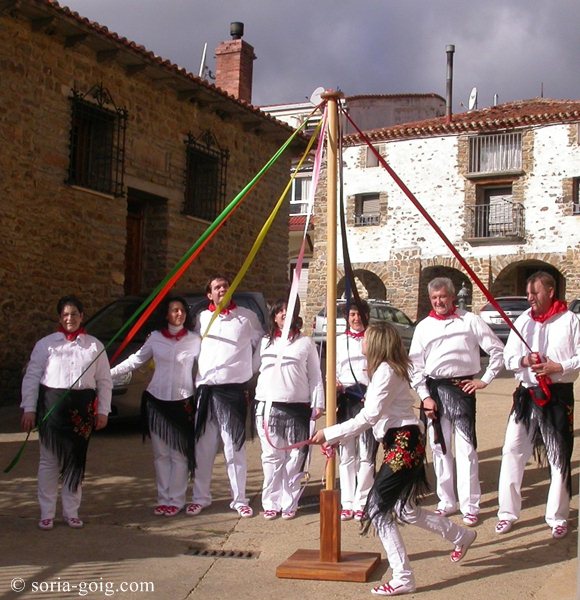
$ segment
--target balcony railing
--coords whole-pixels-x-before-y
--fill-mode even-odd
[[[521,241],[525,240],[524,217],[524,206],[519,203],[506,201],[490,204],[468,205],[466,208],[468,213],[466,239],[485,240],[502,238],[513,241]]]
[[[380,224],[380,214],[355,214],[354,223],[355,226],[371,226]]]

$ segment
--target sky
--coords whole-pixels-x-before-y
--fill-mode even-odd
[[[485,0],[478,3],[474,0],[104,0],[59,0],[61,4],[129,39],[197,75],[199,71],[204,46],[207,42],[207,66],[214,71],[214,51],[218,44],[229,39],[230,21],[242,21],[245,26],[244,40],[254,47],[255,54],[252,104],[259,106],[307,101],[316,88],[339,89],[347,96],[363,94],[436,93],[446,97],[446,45],[455,44],[454,64],[453,109],[457,113],[467,109],[471,90],[477,87],[479,108],[493,105],[495,93],[500,103],[543,96],[564,99],[580,99],[580,39],[578,32],[580,5],[579,0]]]

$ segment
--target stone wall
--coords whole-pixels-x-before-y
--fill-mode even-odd
[[[210,223],[182,215],[186,161],[185,140],[189,131],[196,135],[208,129],[229,153],[226,199],[228,203],[268,160],[289,134],[280,127],[279,137],[261,135],[232,118],[201,104],[180,100],[177,94],[141,71],[131,75],[114,61],[97,59],[96,52],[83,43],[66,48],[63,40],[34,28],[17,13],[0,15],[0,145],[1,199],[0,204],[0,282],[2,287],[0,345],[0,404],[16,399],[19,376],[35,341],[56,327],[55,301],[62,295],[75,292],[84,302],[87,316],[124,292],[127,200],[64,184],[69,163],[70,99],[72,88],[84,93],[99,83],[108,89],[116,105],[129,111],[126,135],[125,186],[156,197],[158,201],[148,203],[145,218],[146,253],[142,291],[149,292],[205,230]],[[186,273],[178,288],[202,290],[209,275],[217,271],[235,275],[286,183],[290,166],[290,159],[278,161]],[[280,296],[287,287],[287,207],[283,207],[241,288],[262,291],[268,300]]]
[[[496,296],[525,294],[525,279],[534,270],[547,269],[557,275],[560,296],[569,301],[580,296],[580,216],[572,215],[571,180],[580,174],[580,147],[577,141],[577,124],[555,124],[522,132],[523,174],[510,179],[513,183],[514,200],[525,205],[525,239],[514,243],[495,242],[484,246],[472,245],[465,238],[465,204],[474,204],[477,181],[467,179],[468,137],[451,136],[381,142],[381,153],[431,216],[488,289]],[[379,277],[388,300],[413,318],[422,318],[430,310],[426,286],[431,278],[442,275],[451,277],[458,291],[464,282],[472,295],[471,306],[477,313],[487,301],[475,283],[471,281],[449,249],[382,168],[365,168],[366,146],[346,147],[343,158],[345,198],[350,199],[347,205],[347,235],[353,268],[366,271]],[[311,324],[315,314],[325,304],[326,286],[326,179],[323,171],[315,203],[314,249],[309,274],[309,291],[305,323]],[[380,226],[354,227],[352,222],[353,198],[362,193],[379,193],[381,200]],[[338,257],[338,281],[344,272],[339,242]],[[372,284],[375,290],[382,287]]]

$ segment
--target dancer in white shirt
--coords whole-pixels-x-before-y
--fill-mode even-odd
[[[176,295],[165,300],[162,311],[165,316],[165,326],[158,330],[153,331],[139,350],[110,371],[114,379],[138,368],[153,360],[155,367],[154,374],[143,396],[142,407],[148,432],[152,442],[157,489],[157,506],[153,509],[156,516],[176,516],[185,506],[189,475],[193,476],[195,464],[194,453],[194,365],[200,351],[200,336],[193,332],[193,320],[186,300]]]
[[[271,321],[269,334],[262,339],[260,352],[261,362],[256,391],[256,422],[262,448],[262,463],[264,474],[262,494],[263,515],[266,520],[276,519],[281,513],[283,519],[295,518],[302,489],[301,484],[308,452],[308,445],[288,450],[288,446],[310,439],[310,422],[322,415],[324,408],[324,392],[320,363],[315,345],[310,337],[303,336],[300,331],[301,320],[296,309],[287,340],[282,340],[281,336],[285,321],[287,304],[285,300],[278,300],[273,306],[270,313]]]
[[[112,384],[107,357],[102,344],[94,337],[87,335],[81,324],[84,316],[82,303],[74,296],[64,296],[57,302],[57,310],[60,326],[58,332],[48,335],[37,342],[32,352],[22,383],[22,414],[21,425],[24,431],[30,431],[38,422],[40,455],[38,474],[38,496],[41,512],[39,528],[50,531],[54,526],[59,478],[62,482],[61,496],[64,521],[72,528],[82,528],[84,524],[78,515],[82,494],[81,484],[84,476],[89,440],[93,429],[101,429],[106,426],[111,405]]]
[[[571,493],[571,461],[574,439],[574,398],[573,385],[580,372],[580,321],[575,314],[567,310],[567,305],[556,298],[556,282],[550,274],[539,271],[528,278],[526,291],[531,308],[516,319],[514,325],[533,352],[529,350],[512,330],[509,335],[504,352],[506,368],[514,372],[519,385],[514,394],[514,402],[506,430],[499,481],[499,508],[495,533],[504,534],[511,530],[515,521],[519,518],[522,504],[521,489],[525,466],[534,451],[540,459],[547,458],[550,468],[550,483],[544,519],[551,529],[552,538],[559,539],[567,536]]]
[[[366,355],[370,380],[363,408],[353,419],[318,431],[312,438],[313,443],[334,444],[371,428],[376,439],[383,443],[384,459],[368,497],[365,511],[383,543],[392,572],[391,580],[372,589],[373,594],[391,596],[414,592],[416,588],[415,579],[397,523],[397,518],[406,523],[416,525],[433,533],[455,545],[449,559],[455,563],[463,559],[476,537],[476,532],[457,525],[447,518],[417,507],[416,502],[427,489],[425,466],[425,438],[422,424],[414,413],[409,384],[410,361],[395,328],[385,321],[368,326],[363,344],[363,351]]]
[[[412,385],[420,396],[425,414],[429,419],[429,434],[436,477],[436,489],[439,500],[436,512],[441,515],[451,515],[456,511],[458,500],[464,523],[469,526],[475,526],[479,519],[481,492],[478,467],[476,428],[476,390],[483,389],[498,375],[502,368],[503,345],[487,324],[477,315],[455,308],[455,290],[450,278],[434,278],[427,286],[432,309],[428,316],[417,325],[410,348],[410,355],[413,365]],[[489,364],[480,380],[475,377],[481,369],[480,348],[489,355]],[[457,493],[455,492],[454,459],[451,448],[453,433],[455,443],[457,478]]]
[[[364,336],[365,326],[369,318],[369,307],[367,302],[361,301],[360,305],[352,304],[348,307],[348,313],[344,314],[347,324],[345,333],[337,337],[336,350],[336,370],[338,401],[337,422],[342,423],[354,417],[362,409],[368,382],[366,358],[362,352],[362,344]],[[357,437],[343,440],[339,447],[339,470],[341,497],[341,520],[346,521],[352,519],[360,521],[364,518],[364,509],[369,491],[374,481],[376,456],[378,445],[371,431],[367,430]]]
[[[259,345],[264,332],[256,315],[251,310],[238,306],[232,301],[217,317],[206,334],[212,316],[229,288],[229,281],[220,274],[210,279],[206,287],[207,296],[210,301],[209,307],[199,315],[196,331],[205,336],[202,342],[196,381],[198,409],[196,420],[196,457],[197,461],[192,502],[186,509],[188,515],[195,516],[212,503],[211,484],[213,466],[221,439],[232,496],[231,508],[237,511],[240,516],[246,518],[253,515],[246,492],[247,463],[245,450],[246,420],[248,407],[247,386],[258,366],[253,356]]]

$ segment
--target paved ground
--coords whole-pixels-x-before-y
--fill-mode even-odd
[[[316,449],[311,467],[312,478],[304,495],[304,505],[295,521],[266,521],[259,515],[251,519],[241,519],[227,507],[228,490],[222,461],[215,466],[215,501],[211,508],[194,517],[159,518],[151,515],[155,499],[150,443],[143,444],[135,427],[113,426],[92,439],[81,515],[87,523],[83,530],[73,530],[60,523],[51,532],[38,531],[35,480],[38,442],[31,440],[18,466],[9,474],[0,474],[0,598],[131,598],[245,600],[325,598],[341,599],[370,598],[369,589],[385,578],[387,565],[384,559],[367,584],[276,579],[275,568],[299,548],[319,549],[318,494],[324,461]],[[506,375],[479,394],[478,431],[483,492],[482,515],[477,542],[461,565],[450,564],[447,544],[414,527],[405,527],[403,533],[416,574],[418,590],[407,598],[473,600],[497,597],[510,599],[571,600],[577,597],[577,497],[572,501],[571,532],[566,539],[554,541],[543,519],[548,473],[530,463],[524,481],[524,510],[520,522],[507,536],[494,535],[500,453],[513,383]],[[17,408],[0,409],[0,466],[4,469],[20,445]],[[354,521],[342,525],[342,551],[382,551],[376,536],[360,537]],[[258,443],[249,444],[249,485],[254,509],[258,513],[261,478]],[[574,453],[574,490],[578,490],[580,443]],[[126,583],[135,588],[148,581],[155,591],[120,591]],[[11,592],[11,585],[26,587],[21,593]],[[426,499],[426,507],[435,505],[433,494]],[[251,554],[247,558],[237,558],[237,551]],[[580,399],[580,384],[576,385],[576,397]],[[206,550],[210,556],[195,555]]]

